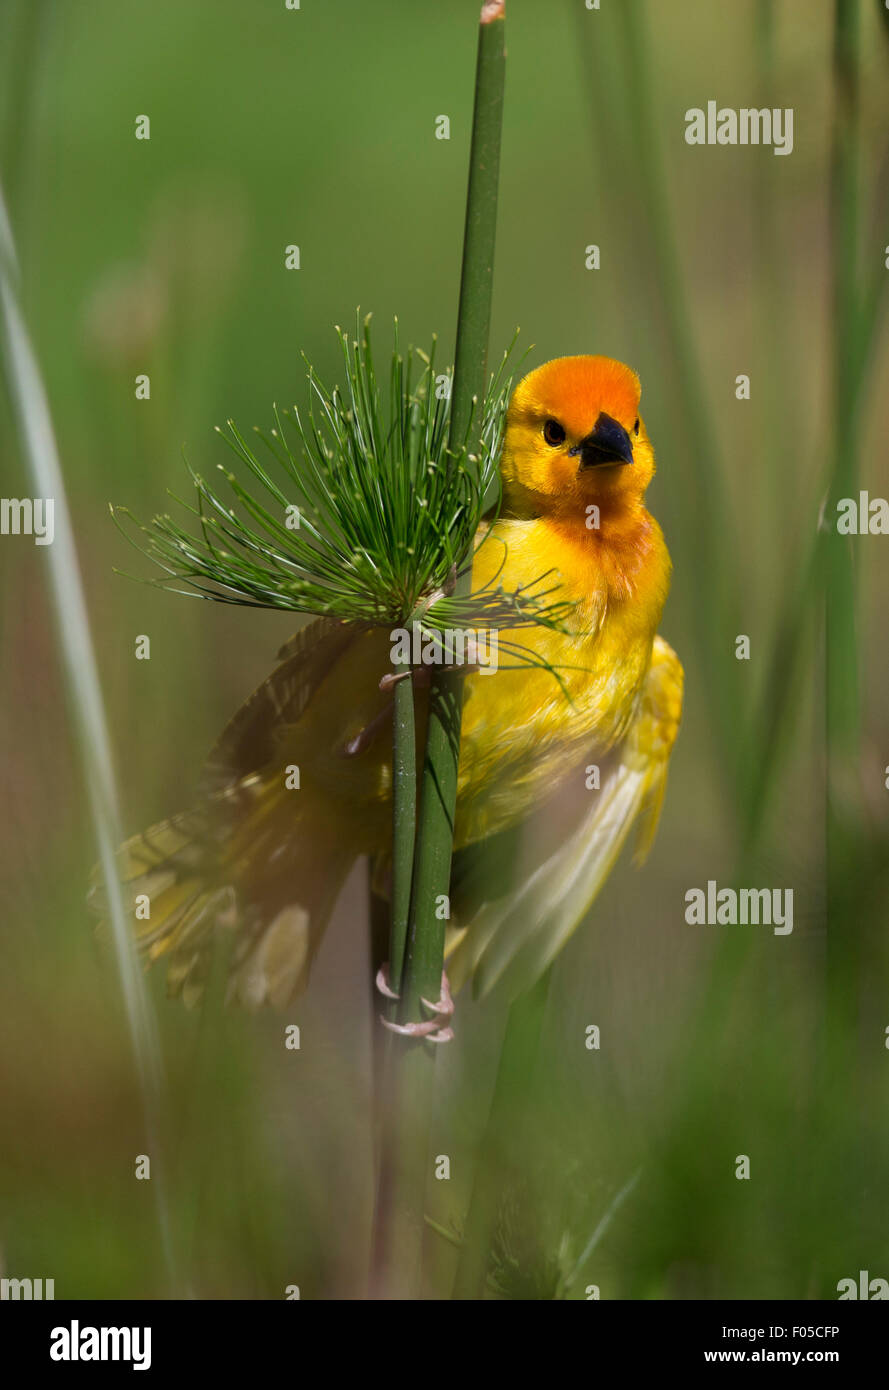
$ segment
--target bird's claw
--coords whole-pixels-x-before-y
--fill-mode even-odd
[[[400,998],[399,994],[391,989],[389,982],[389,966],[387,961],[379,969],[376,975],[376,986],[379,992],[387,998],[391,1000],[396,1000]]]
[[[431,683],[431,668],[421,667],[406,671],[385,673],[378,683],[381,691],[388,692],[400,681],[411,675],[414,687],[418,689],[428,687]],[[436,664],[435,671],[443,674],[463,676],[468,676],[492,669],[491,667],[477,662],[470,661],[458,664]]]
[[[390,691],[397,683],[409,677],[415,688],[425,688],[431,683],[431,677],[428,667],[410,667],[399,671],[388,672],[383,675],[379,682],[379,689],[385,692]]]
[[[421,997],[421,1002],[432,1014],[431,1018],[422,1022],[395,1023],[381,1015],[381,1021],[386,1028],[403,1036],[422,1039],[434,1043],[443,1043],[453,1039],[454,1033],[448,1022],[455,1012],[455,1005],[450,992],[447,974],[443,970],[440,997],[434,1003]],[[376,986],[380,993],[390,1000],[397,1000],[400,996],[392,990],[389,981],[388,962],[377,971]]]
[[[454,1036],[454,1031],[450,1026],[441,1028],[438,1019],[432,1019],[423,1023],[414,1022],[399,1024],[390,1021],[381,1015],[381,1021],[386,1028],[393,1032],[401,1035],[434,1043],[441,1043],[451,1041]]]
[[[454,1014],[455,1004],[450,992],[449,983],[446,972],[442,971],[441,991],[439,999],[433,1003],[422,997],[421,1002],[435,1017],[449,1018]]]

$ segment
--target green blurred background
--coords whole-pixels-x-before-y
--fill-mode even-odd
[[[687,665],[687,702],[659,839],[641,874],[625,862],[555,967],[523,1135],[504,1186],[520,1216],[508,1293],[550,1297],[557,1265],[573,1298],[595,1282],[604,1297],[828,1298],[861,1268],[889,1279],[887,1087],[886,811],[889,539],[855,541],[863,721],[858,787],[861,857],[849,866],[851,952],[836,1072],[821,1063],[825,999],[823,671],[817,593],[811,596],[798,666],[783,668],[779,618],[813,533],[831,454],[833,384],[829,213],[832,3],[683,0],[634,7],[646,39],[647,69],[628,46],[611,0],[588,12],[582,0],[508,0],[507,89],[491,352],[500,353],[517,325],[531,365],[568,352],[609,353],[637,368],[660,469],[649,498],[674,554],[674,586],[662,629]],[[278,0],[5,0],[0,10],[0,159],[22,263],[24,301],[52,404],[107,702],[128,832],[185,806],[220,726],[269,670],[288,618],[167,596],[112,571],[149,572],[111,524],[109,501],[147,517],[187,487],[182,453],[202,471],[228,459],[213,424],[269,425],[272,404],[303,401],[303,351],[328,381],[339,371],[333,326],[372,310],[381,351],[396,313],[403,339],[453,352],[476,36],[476,0],[413,6],[389,0],[305,0],[297,13]],[[167,1072],[169,1199],[178,1273],[172,1286],[162,1255],[151,1184],[133,1178],[146,1139],[112,957],[96,939],[83,900],[95,849],[67,717],[44,580],[46,553],[21,536],[0,542],[2,836],[0,840],[0,1251],[4,1275],[55,1278],[56,1297],[203,1297],[364,1296],[372,1196],[368,958],[363,872],[356,869],[326,938],[308,994],[283,1018],[167,1003],[160,974],[150,976]],[[460,1228],[496,1067],[507,1003],[460,998],[457,1043],[442,1056],[433,1152],[451,1156],[451,1181],[432,1184],[431,1215]],[[733,880],[743,854],[731,730],[736,724],[748,769],[767,756],[770,796],[744,863],[744,884],[795,889],[794,934],[685,925],[685,890]],[[861,261],[869,285],[883,272],[888,41],[877,3],[861,5]],[[726,106],[777,105],[795,110],[794,153],[685,145],[685,111],[712,98]],[[888,495],[889,361],[878,338],[860,408],[862,487]],[[793,685],[777,761],[752,727],[771,680]],[[19,497],[26,488],[5,399],[0,407],[2,493]],[[652,216],[652,179],[661,179],[679,262],[664,285],[664,225]],[[615,1194],[639,1171],[638,1183],[585,1263],[576,1263]],[[446,1295],[456,1252],[439,1241],[427,1292]],[[699,403],[692,411],[676,370],[690,348]],[[657,146],[641,157],[634,121],[647,111]],[[284,1022],[300,1023],[301,1051],[284,1050]],[[716,593],[725,613],[701,627],[702,604]],[[736,633],[751,636],[751,661],[734,662]],[[135,375],[151,375],[151,401],[135,400]],[[751,1181],[735,1180],[735,1155],[751,1156]],[[713,478],[726,494],[723,511],[708,513]],[[151,636],[151,661],[134,659],[137,635]],[[751,376],[751,401],[736,400],[735,376]],[[151,141],[133,138],[139,114],[151,116]],[[301,269],[284,269],[287,244],[300,245]],[[589,1023],[602,1029],[601,1051],[584,1047]],[[601,270],[585,269],[588,244],[601,247]],[[450,141],[434,138],[438,115],[450,117]]]

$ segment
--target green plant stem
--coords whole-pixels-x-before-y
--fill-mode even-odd
[[[466,211],[450,428],[452,444],[459,444],[471,425],[475,403],[483,401],[491,314],[505,70],[504,22],[502,8],[498,19],[480,25],[475,84],[475,100]]]
[[[409,916],[416,823],[417,788],[415,710],[413,685],[409,668],[407,674],[395,684],[393,714],[393,856],[391,924],[389,959],[389,976],[391,988],[397,993],[401,992]]]
[[[427,737],[420,787],[420,798],[402,1012],[408,1018],[422,1017],[422,999],[434,1000],[439,997],[444,953],[447,899],[453,843],[463,686],[461,677],[452,675],[433,681],[430,689]],[[431,1054],[418,1050],[431,1063]]]
[[[503,6],[486,18],[492,7],[486,5],[479,31],[474,108],[449,438],[454,449],[465,436],[484,394],[490,326],[505,66]],[[461,675],[439,673],[433,677],[422,780],[407,965],[405,1001],[408,1010],[419,1008],[420,997],[437,998],[443,961],[445,924],[439,908],[448,891],[454,828],[463,690]],[[457,578],[457,596],[471,591],[471,565]]]
[[[413,1222],[423,1216],[399,1207],[402,1164],[414,1138],[395,1128],[402,1121],[393,1104],[398,1041],[389,1031],[383,1036],[377,1018],[383,1001],[372,983],[375,1143],[378,1148],[378,1181],[371,1267],[371,1297],[399,1292],[400,1267],[391,1267],[392,1256],[415,1242]],[[392,783],[393,837],[391,899],[387,953],[379,941],[381,901],[370,894],[373,952],[372,973],[388,958],[390,987],[397,993],[401,991],[409,915],[416,821],[417,788],[414,689],[409,673],[395,685],[393,704],[393,779]],[[393,1021],[398,1012],[395,1001],[386,1001],[382,1015]]]
[[[452,448],[459,447],[473,418],[480,431],[480,404],[484,398],[490,320],[505,63],[503,6],[484,6],[479,32],[474,109],[449,437]],[[437,673],[431,684],[413,871],[410,914],[399,1015],[404,1022],[426,1017],[422,999],[437,1000],[441,986],[446,916],[442,908],[447,899],[454,832],[463,689],[461,675]],[[382,1161],[376,1225],[374,1293],[386,1297],[416,1297],[420,1290],[429,1133],[433,1091],[434,1045],[394,1038],[402,1050],[398,1066],[391,1068],[391,1126]],[[470,565],[458,578],[457,596],[471,592]]]
[[[504,24],[502,7],[498,16],[480,25],[475,88],[475,99],[449,436],[453,448],[465,437],[484,394],[490,327],[505,67]],[[454,828],[464,679],[458,674],[443,674],[433,679],[421,790],[419,832],[417,836],[411,932],[405,999],[408,1011],[419,1009],[421,997],[437,999],[443,962],[445,921],[437,907],[448,891]],[[457,596],[471,591],[471,565],[457,579]]]

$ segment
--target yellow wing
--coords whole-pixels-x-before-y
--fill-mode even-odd
[[[210,968],[212,947],[218,927],[240,929],[230,968],[229,995],[250,1006],[266,1001],[282,1007],[303,985],[340,885],[354,857],[347,840],[307,792],[290,805],[277,755],[282,732],[302,719],[318,690],[359,634],[359,626],[321,619],[301,629],[279,652],[279,665],[231,720],[208,759],[194,807],[130,839],[120,850],[119,863],[124,891],[134,913],[141,898],[151,913],[144,921],[134,916],[138,948],[150,962],[166,957],[168,992],[193,1005],[201,997]],[[108,911],[100,870],[94,869],[88,902],[100,917]]]
[[[658,636],[654,642],[651,663],[634,718],[599,790],[591,793],[593,804],[569,839],[505,898],[483,904],[472,920],[459,929],[449,947],[448,974],[454,990],[472,975],[474,992],[482,997],[500,981],[512,998],[530,987],[556,956],[588,911],[613,867],[634,823],[637,827],[637,863],[646,856],[656,830],[665,787],[668,762],[682,714],[683,668],[670,646]]]

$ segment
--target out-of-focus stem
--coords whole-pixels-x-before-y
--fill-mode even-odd
[[[521,1148],[519,1123],[528,1108],[529,1090],[537,1056],[551,973],[548,969],[530,990],[516,999],[511,1006],[501,1052],[494,1094],[487,1124],[476,1162],[476,1175],[463,1238],[453,1293],[455,1300],[475,1300],[483,1296],[494,1229],[507,1156]]]
[[[852,1018],[858,979],[855,923],[845,904],[855,858],[860,732],[857,629],[857,587],[851,537],[838,533],[837,502],[843,497],[857,497],[860,443],[860,402],[857,342],[859,312],[857,263],[860,213],[858,155],[859,123],[859,8],[857,0],[835,0],[834,75],[835,105],[831,179],[834,415],[833,424],[833,467],[825,517],[825,714],[827,769],[826,824],[828,1010],[832,1042],[850,1035],[845,1022]]]

